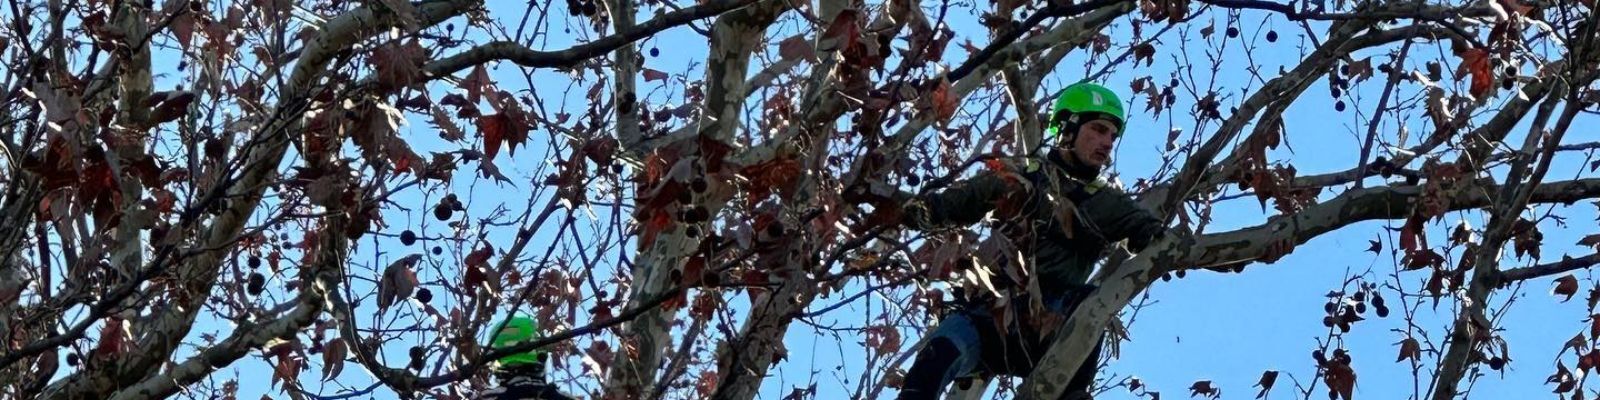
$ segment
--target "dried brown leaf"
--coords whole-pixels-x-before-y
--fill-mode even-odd
[[[1279,371],[1273,370],[1269,370],[1264,372],[1257,384],[1255,385],[1261,388],[1256,398],[1261,399],[1265,398],[1269,393],[1273,386],[1279,374]]]
[[[127,343],[130,339],[131,333],[127,324],[123,320],[113,317],[105,320],[98,342],[94,351],[95,357],[115,357],[127,351]]]
[[[422,47],[419,41],[413,40],[402,43],[391,43],[380,46],[374,49],[370,60],[379,84],[391,90],[409,86],[420,81],[423,77],[422,63],[428,58],[428,51]]]
[[[1374,73],[1374,69],[1371,62],[1371,56],[1356,62],[1348,64],[1348,70],[1346,76],[1354,83],[1358,83],[1372,77]]]
[[[322,373],[324,382],[337,379],[342,372],[345,360],[348,354],[348,347],[342,338],[337,338],[323,348],[323,362]]]
[[[1193,383],[1189,389],[1191,392],[1191,397],[1198,396],[1204,396],[1215,399],[1220,396],[1220,389],[1213,386],[1212,382],[1208,380],[1201,380]]]
[[[669,79],[669,75],[666,73],[658,70],[647,68],[642,69],[642,75],[646,82],[650,82]]]
[[[1147,66],[1153,65],[1156,49],[1154,45],[1148,41],[1137,46],[1135,46],[1133,54],[1134,55],[1135,65],[1141,60],[1145,61]]]
[[[386,269],[379,284],[378,295],[378,305],[380,310],[386,309],[398,301],[409,297],[418,284],[418,280],[412,268],[423,256],[419,254],[413,254],[392,262]]]
[[[950,92],[951,85],[948,79],[942,79],[929,92],[928,97],[933,108],[933,114],[936,119],[941,122],[949,122],[955,115],[959,104],[959,100],[956,95]]]
[[[478,104],[482,97],[483,93],[496,90],[492,80],[490,79],[484,66],[480,64],[473,69],[473,71],[459,82],[458,86],[467,92],[466,100],[472,105]]]
[[[1329,365],[1328,370],[1324,379],[1329,388],[1330,394],[1330,399],[1341,398],[1344,400],[1351,400],[1356,382],[1356,374],[1348,363],[1334,362]]]
[[[454,142],[464,139],[466,136],[463,130],[443,108],[436,105],[429,108],[432,119],[432,123],[440,129],[439,137],[447,141]]]
[[[1409,359],[1415,361],[1421,361],[1421,351],[1420,344],[1417,339],[1409,337],[1398,343],[1400,347],[1396,362],[1398,362]]]
[[[1600,251],[1600,234],[1593,234],[1582,237],[1577,243],[1578,245],[1592,247]]]
[[[814,59],[816,51],[811,41],[806,38],[804,34],[798,34],[784,40],[779,43],[779,52],[780,56],[783,60],[790,61],[802,59]]]
[[[1558,295],[1565,295],[1563,302],[1569,301],[1578,290],[1578,283],[1576,277],[1572,275],[1566,275],[1556,280],[1553,290],[1553,294]]]
[[[1562,349],[1563,352],[1570,348],[1577,354],[1582,355],[1582,350],[1587,349],[1587,340],[1583,337],[1582,333],[1578,333],[1572,338],[1565,342]]]

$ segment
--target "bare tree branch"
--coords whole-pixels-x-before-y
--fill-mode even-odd
[[[318,235],[317,258],[302,270],[302,281],[309,282],[300,292],[293,309],[283,316],[258,324],[249,323],[235,328],[231,336],[205,349],[164,373],[148,377],[136,384],[117,392],[113,399],[121,400],[136,399],[165,398],[225,367],[272,340],[299,332],[315,323],[328,303],[327,296],[338,289],[349,253],[348,239],[344,232],[349,220],[348,214],[343,213],[340,205],[335,204]]]
[[[754,4],[759,0],[715,0],[669,12],[636,25],[618,26],[618,32],[593,41],[557,51],[536,51],[514,41],[498,41],[487,43],[448,57],[428,63],[425,69],[428,76],[441,77],[492,61],[505,60],[530,68],[564,68],[617,51],[649,36],[702,19],[716,16]]]
[[[286,89],[285,103],[280,105],[275,118],[267,122],[246,148],[243,167],[235,178],[221,182],[211,190],[215,198],[222,190],[228,193],[226,206],[203,235],[200,249],[219,249],[236,239],[244,224],[259,205],[268,182],[276,177],[278,167],[292,136],[287,132],[299,132],[304,123],[298,116],[303,110],[316,81],[340,51],[402,22],[396,14],[378,11],[370,6],[353,10],[327,23],[322,33],[303,50]],[[181,262],[174,271],[183,284],[186,302],[167,307],[148,321],[150,328],[139,344],[141,351],[128,353],[104,369],[82,370],[46,388],[46,394],[67,398],[104,397],[119,386],[113,382],[137,382],[167,358],[189,331],[220,271],[216,266],[224,252],[213,250],[192,253],[179,260],[170,259],[171,249],[157,254],[142,272],[161,271],[168,262]],[[425,2],[418,6],[418,17],[423,25],[431,25],[464,12],[476,2],[467,0]],[[102,301],[114,300],[133,292],[129,289]],[[151,274],[141,273],[134,283],[150,278]],[[92,313],[85,323],[100,318]]]
[[[1497,279],[1497,283],[1502,284],[1542,278],[1577,270],[1590,268],[1600,263],[1600,253],[1575,258],[1563,256],[1562,261],[1512,269],[1502,271]]]

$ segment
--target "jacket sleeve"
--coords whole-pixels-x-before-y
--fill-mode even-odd
[[[1007,178],[988,171],[984,171],[969,179],[958,182],[946,189],[920,197],[914,197],[907,193],[901,194],[903,207],[902,222],[909,228],[920,230],[932,230],[957,226],[971,225],[980,221],[990,212],[995,209],[997,200],[1011,193],[1017,193],[1023,184],[1019,182],[1007,182]]]
[[[1125,193],[1115,189],[1105,189],[1115,191],[1111,195],[1115,196],[1116,201],[1106,210],[1100,211],[1108,213],[1104,221],[1111,221],[1101,227],[1106,230],[1111,242],[1128,239],[1128,246],[1131,251],[1138,252],[1165,234],[1166,228],[1160,219]]]

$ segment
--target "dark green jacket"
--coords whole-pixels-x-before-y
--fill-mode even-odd
[[[1163,224],[1128,195],[1098,179],[1090,181],[1072,176],[1073,167],[1054,150],[1047,157],[1028,157],[1027,161],[1002,163],[1003,168],[987,168],[972,178],[958,182],[946,189],[906,203],[903,223],[915,230],[933,230],[970,225],[990,217],[993,221],[996,233],[1005,235],[1017,245],[1038,278],[1042,294],[1047,298],[1059,296],[1071,287],[1085,283],[1095,264],[1114,243],[1127,239],[1131,250],[1141,249],[1165,231]],[[1078,177],[1092,177],[1094,172],[1080,172]]]

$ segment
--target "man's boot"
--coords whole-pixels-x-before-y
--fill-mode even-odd
[[[912,367],[907,374],[898,396],[899,400],[933,400],[938,399],[945,383],[944,379],[949,369],[960,355],[959,351],[948,339],[938,338],[930,341],[927,347],[920,351]]]

